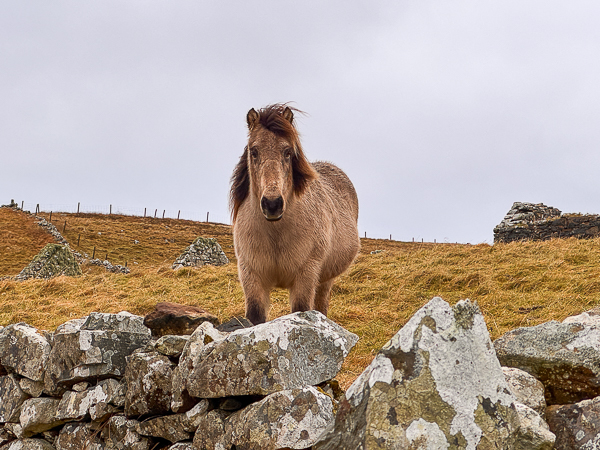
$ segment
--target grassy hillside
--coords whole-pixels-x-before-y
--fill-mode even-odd
[[[360,341],[347,359],[339,378],[346,387],[369,363],[378,349],[426,302],[437,294],[452,304],[465,297],[479,302],[493,339],[518,326],[531,326],[550,320],[560,320],[600,304],[600,239],[582,241],[574,239],[490,245],[425,244],[363,239],[361,251],[353,266],[334,284],[329,317],[360,336]],[[130,267],[130,275],[111,274],[97,267],[85,267],[83,277],[15,282],[10,280],[0,281],[0,325],[23,321],[42,329],[52,329],[69,319],[83,316],[92,311],[115,312],[124,310],[143,315],[149,312],[157,302],[168,301],[201,306],[224,320],[244,312],[244,300],[234,263],[225,266],[171,271],[172,261],[199,235],[217,238],[230,260],[235,262],[230,227],[224,225],[123,216],[59,214],[53,213],[52,221],[62,233],[66,221],[65,237],[75,249],[91,254],[95,245],[97,256]],[[15,275],[46,242],[39,238],[32,220],[21,213],[0,208],[0,275]],[[289,313],[287,291],[276,290],[272,294],[271,319]]]

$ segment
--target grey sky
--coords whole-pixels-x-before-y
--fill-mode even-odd
[[[333,161],[349,174],[360,197],[360,236],[433,241],[492,242],[492,230],[515,201],[543,202],[567,212],[600,213],[600,188],[597,180],[600,164],[600,4],[593,1],[508,1],[496,2],[464,1],[292,2],[102,1],[76,2],[0,2],[0,203],[23,200],[27,209],[74,209],[79,201],[85,207],[113,207],[128,213],[166,209],[171,216],[181,209],[189,217],[229,221],[227,201],[230,175],[246,143],[245,113],[251,108],[288,100],[309,114],[298,121],[308,159]]]

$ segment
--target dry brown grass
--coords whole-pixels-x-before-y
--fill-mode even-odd
[[[600,304],[600,239],[584,240],[571,239],[494,245],[419,244],[363,239],[361,253],[351,268],[336,283],[332,292],[330,318],[360,336],[360,341],[348,357],[338,378],[346,388],[371,360],[378,349],[403,326],[413,313],[434,296],[440,296],[452,304],[465,297],[478,301],[493,339],[514,328],[534,325],[550,320],[560,320]],[[146,219],[138,217],[64,214],[56,219],[53,213],[53,221],[60,230],[67,219],[66,237],[73,245],[81,232],[81,249],[91,254],[89,245],[96,245],[101,257],[108,251],[110,261],[124,264],[127,260],[132,271],[129,275],[111,274],[95,267],[88,268],[82,277],[20,282],[0,281],[0,325],[23,321],[40,328],[51,329],[71,318],[84,316],[92,311],[115,312],[124,310],[143,315],[150,311],[157,302],[170,301],[201,306],[224,320],[244,312],[244,301],[235,265],[171,271],[170,264],[197,235],[218,238],[229,258],[233,259],[231,234],[228,226],[174,220]],[[289,310],[287,291],[276,290],[272,294],[271,318],[287,314]],[[3,257],[0,261],[0,273],[17,273],[22,267],[11,269],[2,265],[9,260]],[[0,236],[9,236],[1,230]]]

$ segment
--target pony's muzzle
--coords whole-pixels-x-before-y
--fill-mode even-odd
[[[261,199],[261,205],[262,211],[266,219],[270,221],[275,221],[281,219],[283,212],[284,202],[281,196],[271,199],[264,196]]]

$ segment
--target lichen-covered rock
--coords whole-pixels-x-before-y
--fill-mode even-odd
[[[50,443],[43,439],[38,439],[26,438],[13,441],[2,446],[0,450],[55,450],[53,446]]]
[[[254,326],[248,319],[243,316],[235,316],[228,321],[221,324],[217,326],[217,330],[224,332],[231,332],[240,329],[245,328],[249,328]]]
[[[549,430],[549,426],[537,412],[531,408],[519,402],[515,402],[515,407],[519,417],[519,428],[517,434],[514,450],[553,450],[556,436]]]
[[[588,325],[600,326],[600,307],[597,307],[590,310],[584,312],[578,315],[572,316],[567,317],[562,323],[576,323]]]
[[[177,258],[173,264],[173,269],[178,269],[184,267],[198,267],[207,265],[221,266],[229,263],[229,261],[218,242],[213,238],[209,238],[197,237],[191,245],[187,247],[181,255]]]
[[[45,367],[50,353],[51,347],[45,336],[40,333],[36,328],[24,323],[18,323],[9,325],[0,331],[0,363],[6,368],[15,373],[34,381],[43,381]]]
[[[452,307],[440,298],[434,298],[417,312],[399,332],[385,345],[372,362],[346,392],[346,397],[340,404],[333,428],[323,435],[313,448],[321,450],[340,449],[350,450],[367,448],[380,449],[513,449],[519,425],[514,403],[492,345],[483,317],[476,304],[464,299]]]
[[[181,354],[185,345],[190,337],[186,336],[166,335],[159,338],[154,345],[154,348],[157,352],[169,357],[178,358]]]
[[[104,450],[104,446],[102,441],[99,437],[99,431],[96,426],[89,423],[69,423],[63,426],[55,443],[56,450]]]
[[[600,396],[596,398],[582,401],[574,404],[561,405],[556,405],[548,407],[546,415],[550,429],[556,436],[555,448],[558,450],[569,450],[573,449],[594,450],[600,448]]]
[[[235,445],[235,449],[256,450],[272,450],[285,448],[296,449],[305,449],[311,447],[334,419],[332,399],[311,386],[300,389],[289,390],[277,392],[229,416],[225,421],[225,431],[224,440],[227,449],[231,445]]]
[[[230,413],[217,409],[205,413],[198,418],[198,427],[193,440],[193,445],[195,449],[212,450],[227,450],[231,448],[231,445],[228,446],[225,440],[226,433],[225,426],[225,422]]]
[[[186,412],[198,402],[190,396],[187,390],[186,384],[190,374],[194,367],[194,362],[197,360],[196,355],[200,354],[203,348],[211,342],[221,340],[225,338],[226,334],[220,332],[213,327],[212,323],[208,322],[204,322],[193,332],[185,345],[179,360],[179,363],[173,372],[172,381],[172,392],[171,409],[175,412]]]
[[[12,375],[0,376],[0,423],[13,422],[19,422],[22,404],[30,397],[20,389],[19,381],[16,376],[11,374]]]
[[[19,381],[19,385],[22,391],[28,395],[32,397],[41,397],[44,387],[43,381],[34,381],[27,378],[21,378]]]
[[[229,334],[223,339],[208,343],[197,353],[190,354],[191,361],[184,361],[183,365],[190,364],[192,368],[186,381],[185,385],[190,395],[199,398],[212,398],[247,395],[266,395],[282,390],[298,388],[308,385],[315,385],[335,377],[348,353],[358,340],[357,336],[349,332],[317,311],[308,311],[291,314],[251,328],[237,330]]]
[[[534,377],[528,373],[519,369],[510,367],[502,367],[510,392],[515,396],[516,401],[521,403],[531,408],[543,417],[545,415],[546,405],[544,394],[544,387],[542,383]]]
[[[63,245],[48,243],[33,259],[14,279],[21,281],[33,278],[40,278],[47,279],[63,275],[68,276],[78,276],[82,274],[81,268],[68,247]]]
[[[141,435],[162,438],[171,442],[174,443],[191,439],[192,435],[190,432],[186,431],[186,423],[187,419],[185,414],[177,414],[173,415],[161,416],[142,421],[136,427],[136,431]]]
[[[45,384],[45,392],[51,395],[62,394],[69,386],[84,381],[94,381],[98,379],[113,377],[119,378],[124,375],[126,364],[126,357],[137,349],[145,346],[151,340],[151,334],[149,329],[143,325],[143,318],[126,313],[113,314],[93,313],[84,320],[71,321],[58,328],[53,336],[53,341],[44,380]]]
[[[125,378],[127,385],[127,390],[125,398],[125,412],[127,417],[139,416],[153,414],[165,414],[169,412],[171,401],[172,377],[175,364],[167,357],[158,353],[135,353],[127,358],[127,368],[125,372]]]
[[[170,302],[162,302],[157,304],[152,312],[145,316],[144,320],[144,324],[152,331],[152,335],[158,337],[168,335],[191,335],[198,326],[204,322],[209,322],[216,326],[220,323],[217,317],[200,308],[189,305],[183,305]]]
[[[121,415],[115,415],[110,418],[102,429],[101,436],[105,444],[106,450],[150,450],[152,443],[150,439],[137,433],[136,428],[139,422],[131,419],[127,419]]]
[[[67,422],[67,420],[62,420],[57,417],[57,411],[60,400],[52,398],[43,397],[39,398],[34,398],[26,400],[23,404],[20,415],[20,420],[21,430],[23,437],[29,437],[47,430],[54,428]]]
[[[542,382],[545,387],[545,397],[548,405],[571,403],[600,395],[600,326],[577,323],[562,323],[551,321],[532,327],[519,328],[508,332],[494,342],[498,358],[503,366],[514,367],[524,370]]]
[[[184,443],[178,443],[174,444],[166,449],[169,450],[195,450],[195,449],[192,442],[188,442]]]
[[[123,397],[122,386],[119,382],[113,379],[109,379],[98,382],[98,385],[80,392],[72,391],[68,391],[64,393],[57,409],[57,418],[63,420],[69,420],[80,421],[87,417],[93,420],[98,420],[113,412],[117,411],[117,406],[122,406],[121,398]],[[115,406],[111,409],[110,405]]]

